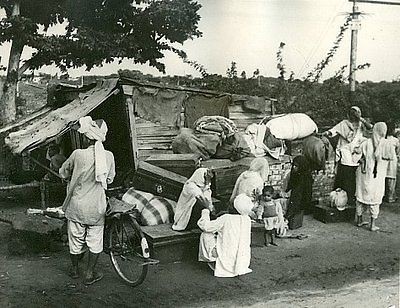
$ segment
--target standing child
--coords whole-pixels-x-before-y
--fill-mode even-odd
[[[395,126],[393,122],[389,122],[387,126],[388,128],[387,139],[390,144],[392,152],[393,160],[388,161],[388,167],[386,177],[386,185],[385,198],[387,202],[392,203],[396,201],[395,190],[396,185],[397,169],[398,158],[397,157],[399,153],[400,148],[400,144],[399,140],[395,135]]]
[[[279,246],[275,242],[275,235],[281,223],[280,217],[284,217],[283,216],[282,208],[280,204],[277,200],[273,200],[274,190],[273,186],[264,186],[260,200],[260,207],[263,209],[262,218],[265,227],[264,238],[264,245],[267,246],[273,245],[274,246]]]

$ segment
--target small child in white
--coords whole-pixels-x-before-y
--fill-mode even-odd
[[[280,221],[279,216],[283,216],[282,212],[282,208],[279,201],[273,199],[274,193],[274,188],[271,186],[264,186],[260,200],[260,206],[263,209],[262,218],[265,227],[264,238],[264,245],[267,246],[273,245],[274,246],[278,246],[275,240],[275,236],[278,226],[279,228]]]

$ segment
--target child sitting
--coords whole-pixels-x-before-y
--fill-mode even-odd
[[[281,204],[277,200],[273,200],[274,192],[274,188],[271,186],[264,186],[260,200],[260,207],[263,211],[261,216],[264,223],[265,228],[264,237],[264,245],[267,246],[273,245],[274,246],[279,246],[275,242],[275,235],[281,223],[280,217],[283,216]],[[260,212],[257,213],[260,214]]]

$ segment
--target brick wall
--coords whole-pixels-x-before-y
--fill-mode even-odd
[[[331,160],[326,162],[326,169],[323,171],[314,171],[312,174],[314,181],[312,189],[312,200],[321,203],[327,202],[330,193],[333,189],[334,182],[335,176],[335,165],[333,160]],[[286,155],[282,161],[269,161],[270,167],[270,174],[268,180],[265,184],[273,186],[276,191],[280,191],[284,182],[288,179],[291,168],[291,164],[292,158]]]
[[[268,185],[269,185],[273,186],[276,191],[280,191],[284,182],[286,177],[289,173],[291,169],[291,165],[292,157],[286,155],[280,158],[282,159],[278,161],[274,160],[269,160],[270,174],[266,183]]]

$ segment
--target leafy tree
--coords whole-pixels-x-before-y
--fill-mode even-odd
[[[253,78],[258,78],[260,76],[260,72],[259,69],[256,69],[253,73],[252,79]]]
[[[200,17],[197,12],[201,6],[192,0],[39,0],[0,0],[0,8],[4,9],[7,16],[0,21],[0,43],[12,42],[6,80],[0,93],[1,97],[1,112],[0,123],[9,123],[15,119],[15,98],[17,81],[27,69],[37,69],[45,65],[55,65],[62,70],[84,66],[89,70],[95,66],[126,58],[132,59],[134,63],[147,63],[161,71],[165,72],[165,66],[161,61],[164,51],[171,51],[177,53],[181,58],[186,58],[185,53],[176,47],[176,43],[181,44],[186,40],[201,36],[197,26]],[[65,24],[65,32],[58,35],[45,33],[48,28],[57,24]],[[31,58],[21,63],[21,55],[25,46],[32,47],[35,51]]]
[[[237,78],[238,73],[237,70],[237,63],[233,61],[231,62],[231,66],[228,68],[226,73],[227,77],[232,79]]]

